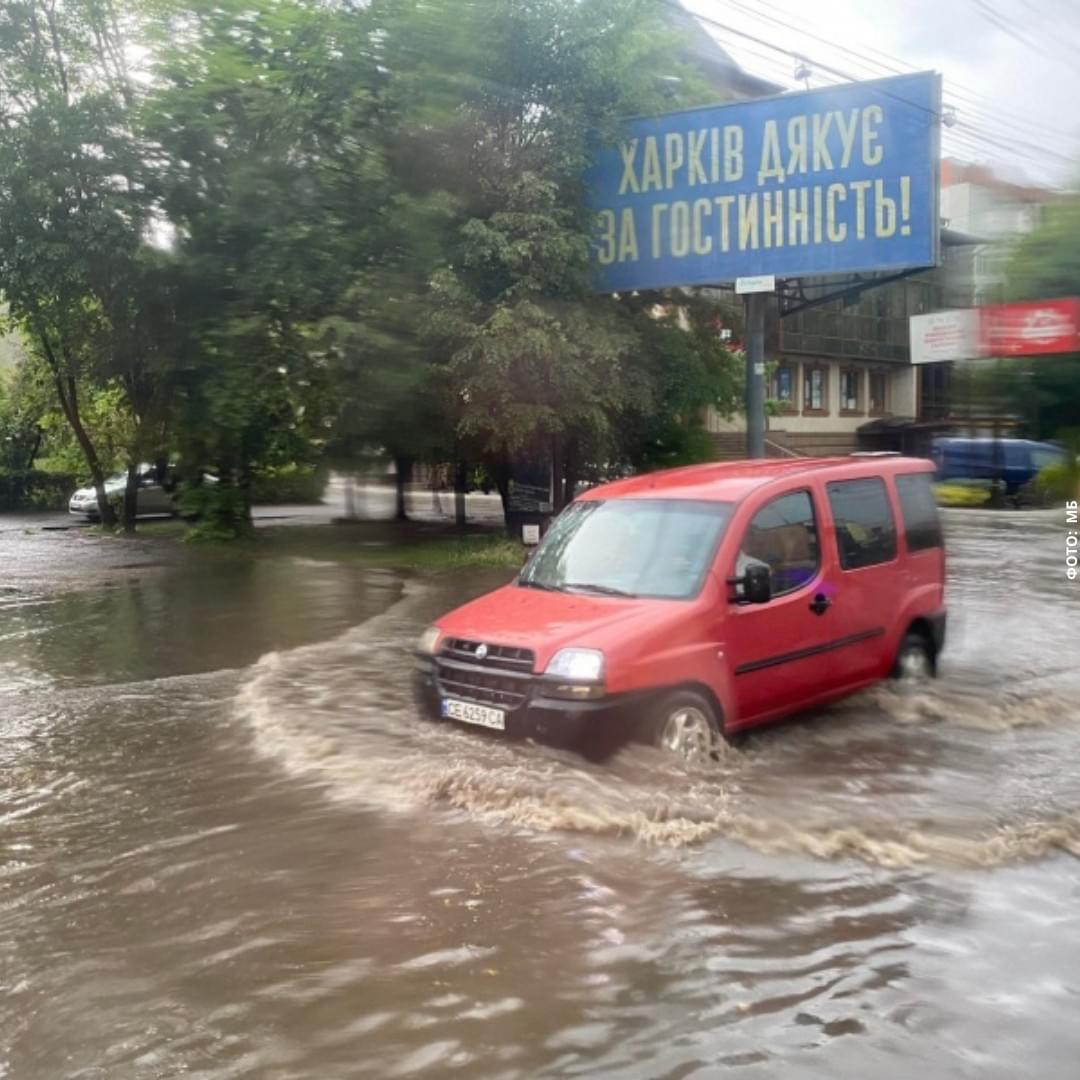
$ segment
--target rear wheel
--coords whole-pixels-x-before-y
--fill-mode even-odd
[[[905,685],[916,686],[927,682],[936,675],[936,661],[931,643],[922,633],[910,632],[902,640],[895,660],[892,676]]]
[[[651,714],[647,731],[648,741],[666,752],[696,764],[704,764],[714,759],[722,736],[715,708],[706,697],[694,691],[687,690],[674,692],[660,701]]]

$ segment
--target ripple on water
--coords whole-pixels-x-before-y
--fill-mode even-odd
[[[766,853],[795,852],[826,860],[849,857],[892,868],[931,863],[986,866],[1061,852],[1080,856],[1080,787],[1055,764],[1063,750],[1080,750],[1080,725],[1070,700],[1051,694],[990,696],[945,683],[911,695],[885,686],[840,703],[811,722],[797,722],[749,736],[709,770],[690,770],[646,747],[627,747],[603,764],[591,764],[573,754],[530,744],[509,743],[420,719],[401,669],[420,625],[423,593],[415,588],[387,613],[326,643],[264,656],[252,669],[236,700],[237,713],[250,725],[258,751],[335,798],[408,814],[434,805],[484,821],[536,830],[630,837],[650,844],[679,847],[728,838]],[[986,765],[997,757],[998,788],[1010,790],[1007,808],[985,796]],[[1028,728],[1045,730],[1016,751],[992,739]]]

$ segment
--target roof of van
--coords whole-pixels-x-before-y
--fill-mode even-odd
[[[723,501],[738,501],[753,490],[772,482],[799,474],[830,472],[829,479],[850,479],[895,472],[934,471],[934,464],[926,459],[897,456],[888,456],[747,460],[709,463],[649,473],[616,481],[591,489],[578,497],[583,500],[615,498],[678,498]]]
[[[933,446],[944,448],[968,446],[987,447],[992,447],[996,440],[991,436],[950,436],[946,437],[938,437],[933,440]],[[1034,440],[1023,438],[1007,438],[1003,437],[996,441],[1003,445],[1035,447],[1056,450],[1064,452],[1064,447],[1057,443]]]

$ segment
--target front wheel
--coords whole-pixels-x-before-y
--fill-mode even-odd
[[[936,675],[936,661],[931,644],[924,635],[912,632],[905,635],[900,645],[891,676],[903,684],[909,686],[918,686],[926,683]]]
[[[648,741],[660,749],[695,764],[703,764],[714,761],[722,735],[715,708],[707,698],[697,692],[688,690],[675,692],[660,701],[650,715],[647,733]]]

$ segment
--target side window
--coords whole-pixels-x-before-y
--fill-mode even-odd
[[[943,546],[943,537],[931,480],[931,474],[925,473],[896,475],[895,480],[906,536],[907,548],[911,552]]]
[[[1033,448],[1031,452],[1031,461],[1034,468],[1041,469],[1045,467],[1062,463],[1067,459],[1065,454],[1059,451],[1040,448]]]
[[[741,578],[749,565],[762,564],[769,566],[773,597],[793,591],[810,581],[816,575],[819,564],[819,549],[817,529],[810,494],[806,491],[798,491],[778,497],[759,510],[748,527],[736,562],[735,575]],[[741,596],[742,586],[736,586],[736,596]]]
[[[827,491],[834,520],[841,566],[845,570],[851,570],[890,561],[895,558],[897,547],[895,523],[883,480],[877,477],[857,480],[827,483]]]

